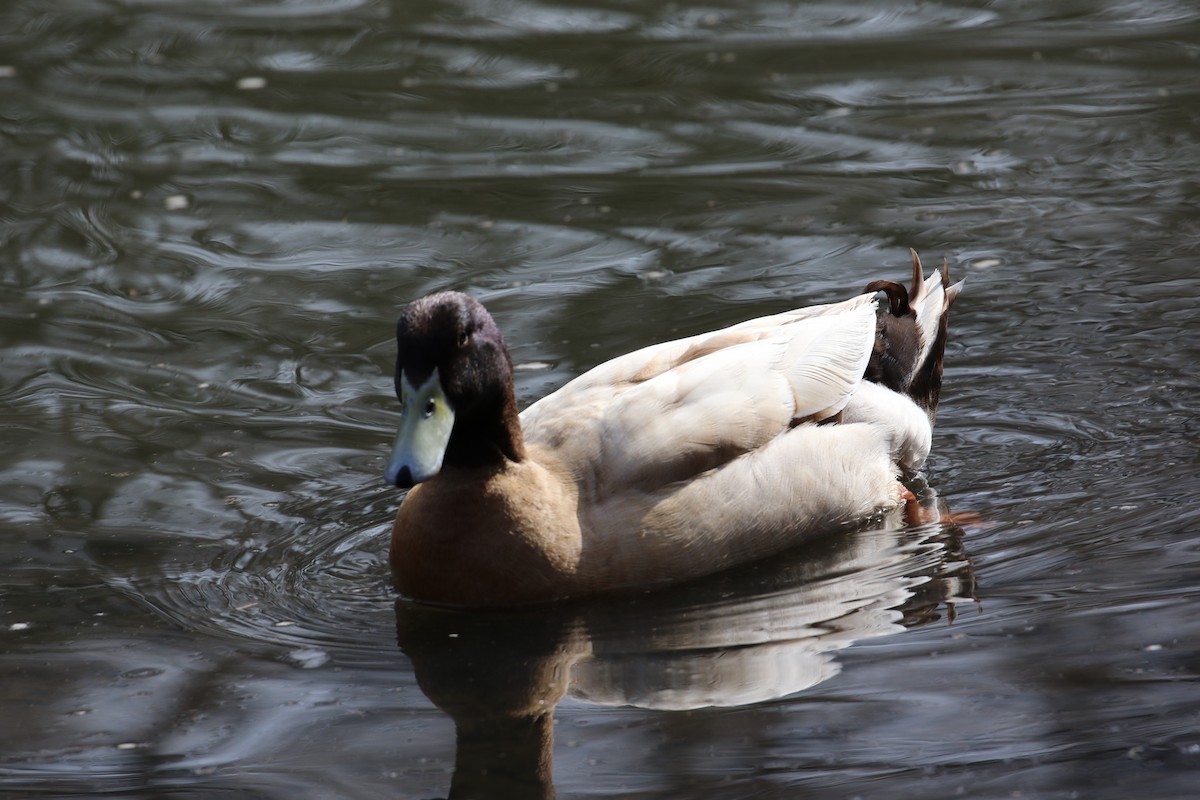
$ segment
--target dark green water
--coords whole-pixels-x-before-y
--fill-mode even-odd
[[[586,796],[638,798],[1191,798],[1200,777],[1200,399],[1194,365],[1200,360],[1200,10],[1185,2],[733,3],[307,0],[7,0],[0,10],[0,792],[14,797],[376,798]],[[955,311],[929,484],[948,508],[980,517],[968,526],[897,521],[671,592],[495,616],[430,610],[397,601],[387,584],[386,531],[399,498],[379,476],[395,419],[389,371],[393,320],[402,303],[438,288],[466,289],[489,305],[511,344],[524,404],[613,354],[793,306],[845,298],[874,278],[904,276],[909,246],[968,282]]]

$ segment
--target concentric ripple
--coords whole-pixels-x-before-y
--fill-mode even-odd
[[[298,525],[222,546],[209,562],[137,577],[109,576],[114,586],[184,630],[221,640],[236,640],[236,647],[260,651],[302,667],[395,662],[393,595],[386,562],[387,524],[362,521],[372,515],[357,511],[347,524]],[[337,506],[354,500],[351,489],[339,497],[324,498],[325,505]],[[377,519],[388,520],[383,507]]]

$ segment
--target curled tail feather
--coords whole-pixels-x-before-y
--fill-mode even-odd
[[[948,265],[944,262],[940,277],[936,272],[926,280],[918,254],[912,250],[912,289],[894,281],[880,280],[871,282],[864,289],[868,292],[882,292],[887,296],[888,306],[879,310],[874,347],[865,375],[868,380],[908,396],[927,413],[932,422],[935,416],[940,394],[950,306],[961,291],[963,282],[950,286],[948,275]]]

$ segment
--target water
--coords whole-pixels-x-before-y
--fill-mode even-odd
[[[0,795],[16,797],[410,797],[453,796],[786,797],[1192,797],[1200,773],[1198,443],[1196,261],[1200,251],[1200,14],[1187,3],[587,3],[262,0],[240,4],[15,0],[0,12]],[[395,599],[388,585],[385,532],[398,498],[379,478],[393,423],[391,327],[400,304],[435,288],[467,289],[490,306],[512,347],[523,405],[610,355],[795,305],[841,299],[875,278],[904,276],[908,246],[968,281],[955,312],[924,519],[899,520],[672,591],[500,615],[436,611]]]

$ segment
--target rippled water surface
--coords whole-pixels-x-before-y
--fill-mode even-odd
[[[316,0],[181,3],[168,0],[9,0],[0,9],[0,796],[329,798],[532,797],[1185,798],[1200,782],[1200,443],[1196,283],[1200,238],[1200,11],[1187,2],[734,3]],[[434,610],[397,600],[389,587],[385,534],[399,498],[379,477],[395,417],[389,374],[393,320],[401,304],[433,289],[462,288],[488,303],[511,344],[523,405],[610,355],[796,305],[846,298],[874,278],[904,276],[909,246],[968,280],[952,319],[945,389],[920,517],[886,519],[869,529],[675,590],[500,615]]]

